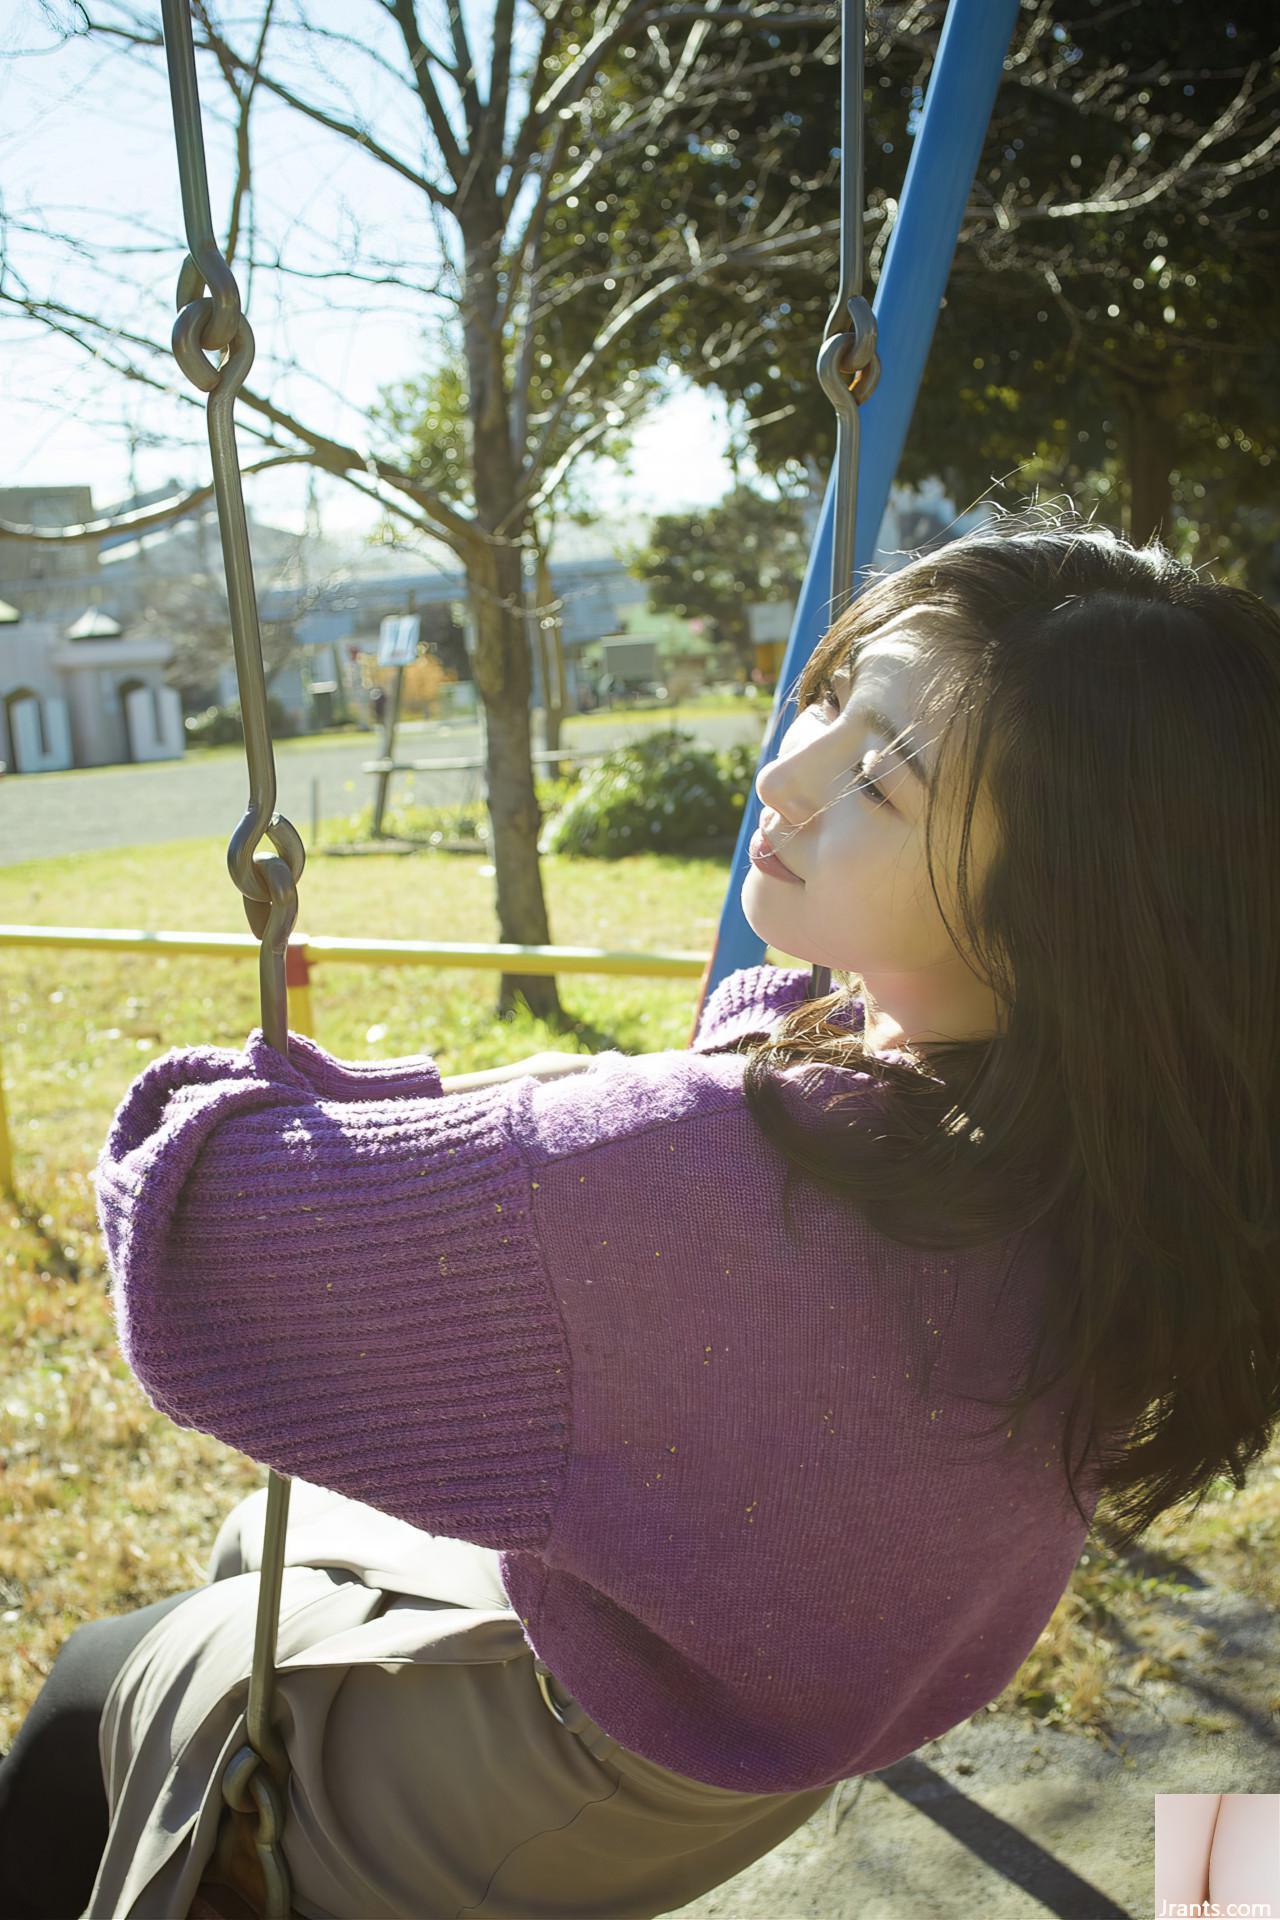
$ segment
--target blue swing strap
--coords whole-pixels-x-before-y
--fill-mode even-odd
[[[872,397],[868,388],[838,402],[850,417],[825,497],[757,766],[775,758],[791,691],[806,661],[870,563],[908,429],[1019,6],[1018,0],[950,0],[913,139],[912,149],[873,304],[880,336],[891,342],[891,359]],[[713,948],[700,983],[689,1043],[694,1039],[706,999],[730,973],[763,960],[764,944],[742,913],[741,891],[749,866],[749,847],[761,814],[754,788],[748,794]],[[856,402],[869,397],[872,402],[859,443]],[[830,991],[826,970],[815,969],[812,998]],[[833,550],[843,531],[852,541],[852,563]],[[839,489],[843,459],[852,461],[855,484]],[[850,240],[844,241],[852,271],[858,270]],[[844,140],[846,166],[854,159],[850,137]],[[842,296],[856,292],[858,281],[851,279]],[[846,19],[846,56],[852,30]],[[840,320],[840,300],[829,327]]]

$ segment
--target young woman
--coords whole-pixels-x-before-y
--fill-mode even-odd
[[[749,1865],[810,1817],[839,1780],[885,1767],[978,1711],[1013,1679],[1063,1593],[1099,1506],[1117,1543],[1266,1449],[1280,1402],[1276,1141],[1280,1136],[1280,620],[1256,599],[1076,518],[1032,512],[956,541],[870,586],[805,664],[783,751],[758,777],[766,843],[742,896],[751,926],[805,966],[744,968],[710,996],[690,1050],[543,1063],[443,1084],[432,1058],[346,1064],[311,1042],[181,1049],[151,1063],[126,1094],[97,1170],[123,1352],[155,1406],[296,1477],[280,1633],[279,1718],[293,1768],[284,1841],[297,1913],[322,1916],[649,1916],[676,1909]],[[223,1813],[220,1770],[241,1740],[263,1522],[256,1494],[224,1523],[204,1586],[136,1622],[98,1622],[72,1636],[0,1776],[0,1866],[14,1911],[128,1917],[188,1912],[196,1898],[261,1906],[250,1820]],[[47,1787],[53,1755],[79,1785],[77,1817]],[[810,962],[849,976],[827,999],[807,1001]]]

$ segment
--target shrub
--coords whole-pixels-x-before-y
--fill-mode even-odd
[[[736,833],[756,759],[749,749],[732,748],[721,754],[698,745],[691,734],[672,727],[617,748],[592,767],[539,835],[539,851],[613,860],[640,851],[677,851]]]

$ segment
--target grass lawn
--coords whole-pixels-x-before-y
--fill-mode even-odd
[[[265,1478],[255,1464],[204,1437],[177,1429],[151,1409],[116,1352],[88,1174],[126,1084],[155,1052],[201,1041],[239,1047],[257,1020],[256,965],[244,960],[0,950],[3,1062],[19,1198],[0,1202],[0,1333],[10,1353],[0,1419],[0,1750],[9,1744],[66,1634],[87,1618],[124,1611],[200,1583],[217,1525],[236,1499]],[[447,1075],[576,1044],[526,1016],[499,1026],[491,1016],[498,976],[482,970],[436,971],[340,966],[316,969],[312,991],[317,1038],[338,1055],[373,1058],[429,1050]],[[1147,1617],[1177,1589],[1140,1558],[1124,1561],[1092,1544],[1041,1639],[996,1708],[1089,1729],[1105,1739],[1113,1691],[1166,1673]],[[0,869],[0,922],[241,931],[247,925],[218,839],[48,860]],[[495,939],[491,872],[484,857],[430,853],[311,860],[301,878],[301,931],[474,942]],[[543,858],[553,941],[613,948],[709,950],[730,861],[641,854],[614,863]],[[1191,1521],[1153,1528],[1145,1545],[1280,1605],[1280,1449],[1237,1495],[1225,1484]],[[581,1045],[647,1053],[686,1045],[696,982],[567,975],[560,978],[561,1005],[581,1023]]]

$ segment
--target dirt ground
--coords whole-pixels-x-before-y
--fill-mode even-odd
[[[1177,1676],[1170,1680],[1144,1679],[1141,1691],[1117,1690],[1120,1707],[1105,1739],[982,1713],[884,1771],[843,1783],[818,1814],[773,1852],[710,1894],[680,1909],[683,1920],[921,1920],[1040,1920],[1047,1914],[1067,1920],[1149,1920],[1153,1913],[1154,1795],[1163,1792],[1280,1792],[1280,1622],[1274,1610],[1203,1579],[1188,1594],[1159,1603],[1158,1651]]]

